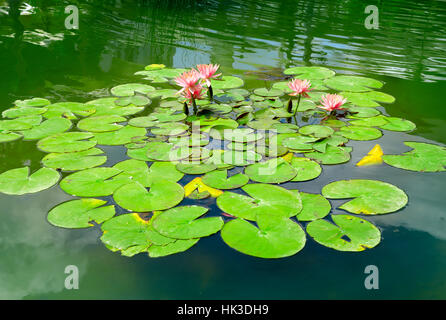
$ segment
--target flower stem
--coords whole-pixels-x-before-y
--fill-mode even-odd
[[[189,111],[188,107],[187,102],[184,102],[183,111],[186,115],[189,115]]]
[[[193,107],[194,115],[196,115],[198,111],[197,108],[196,102],[194,98],[192,96],[191,100],[192,98],[192,103]]]
[[[213,90],[211,85],[209,85],[208,90],[209,88],[208,92],[210,101],[213,101]]]
[[[293,114],[293,116],[295,116],[297,112],[298,108],[300,104],[301,98],[301,94],[299,94],[299,96],[296,108]]]

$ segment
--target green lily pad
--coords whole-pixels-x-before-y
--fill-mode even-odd
[[[286,182],[292,180],[297,174],[297,170],[291,165],[282,158],[274,158],[276,159],[271,159],[265,162],[253,164],[246,167],[245,174],[249,176],[250,179],[256,182],[265,183],[275,183],[277,184]]]
[[[124,126],[118,124],[118,123],[127,121],[127,119],[123,117],[115,115],[108,115],[104,116],[96,116],[83,119],[78,122],[77,126],[80,130],[97,133],[102,132],[106,132],[115,131],[120,129]]]
[[[187,147],[179,147],[173,144],[168,143],[164,142],[150,142],[146,145],[145,149],[147,149],[146,156],[150,159],[161,161],[175,161],[188,158],[192,151]]]
[[[149,256],[152,258],[162,257],[186,251],[196,244],[199,240],[200,239],[194,239],[180,240],[180,239],[173,242],[163,246],[155,245],[150,246],[148,249]]]
[[[151,91],[153,92],[148,93],[148,95],[150,98],[154,98],[159,97],[160,99],[175,98],[177,94],[178,91],[174,89],[158,89],[155,91]]]
[[[9,142],[17,140],[23,137],[22,136],[22,135],[16,133],[8,132],[0,132],[0,143],[7,142]]]
[[[200,174],[204,174],[212,171],[216,169],[217,167],[215,164],[211,163],[197,163],[191,162],[193,163],[178,163],[176,166],[177,170],[184,173],[193,175]]]
[[[261,118],[261,119],[250,121],[247,124],[250,128],[258,130],[267,130],[271,128],[275,125],[281,124],[279,121],[271,118]]]
[[[149,116],[139,117],[134,118],[129,120],[128,124],[132,126],[137,127],[147,128],[156,126],[157,122],[158,124],[157,118],[150,115]]]
[[[189,126],[183,123],[175,122],[168,122],[164,123],[160,123],[156,125],[156,128],[151,129],[151,132],[156,135],[160,135],[175,136],[183,134],[189,129]]]
[[[230,165],[239,166],[246,166],[253,163],[260,161],[262,159],[261,155],[251,150],[244,151],[226,150],[221,154],[221,158],[223,162]]]
[[[314,147],[312,147],[313,142],[317,140],[317,138],[305,136],[297,135],[283,136],[283,134],[280,134],[278,138],[280,137],[281,142],[278,142],[283,146],[290,149],[297,150],[310,150]]]
[[[89,139],[95,135],[87,132],[67,132],[50,136],[41,140],[37,143],[37,147],[41,150],[45,152],[62,153],[84,151],[92,148],[98,143],[94,140]]]
[[[388,122],[386,119],[386,117],[380,116],[375,116],[367,118],[355,120],[350,121],[350,124],[356,126],[364,126],[369,127],[382,126],[387,124]]]
[[[256,221],[258,228],[251,223],[240,218],[227,222],[222,229],[221,234],[223,241],[232,248],[245,254],[262,258],[281,258],[291,256],[297,253],[305,246],[306,238],[305,233],[298,224],[285,217],[277,216],[270,216],[267,214],[258,214]]]
[[[151,100],[148,98],[144,96],[140,95],[133,95],[135,96],[122,97],[116,100],[115,99],[115,104],[119,106],[124,107],[129,105],[142,106],[146,106],[150,104]]]
[[[153,181],[162,180],[166,180],[174,182],[176,182],[182,179],[184,175],[185,174],[176,169],[176,165],[174,163],[168,162],[155,162],[150,165],[149,172],[149,178]]]
[[[30,124],[29,123],[20,121],[20,117],[19,119],[9,120],[0,120],[0,130],[5,131],[14,131],[27,130],[32,128],[34,126]]]
[[[346,98],[347,98],[349,102],[359,107],[376,107],[381,106],[377,102],[389,103],[393,103],[396,99],[394,97],[388,94],[382,92],[376,91],[368,91],[366,92],[341,92],[340,94]]]
[[[342,136],[335,134],[330,137],[314,143],[313,144],[312,146],[314,150],[324,153],[325,152],[328,145],[335,146],[341,146],[348,142],[348,139]]]
[[[127,84],[119,85],[112,88],[111,91],[112,94],[119,97],[127,97],[135,95],[137,93],[143,94],[147,94],[151,92],[151,91],[155,91],[155,88],[151,86],[143,84],[137,83],[129,83]]]
[[[26,116],[39,115],[44,114],[47,110],[47,108],[29,107],[15,107],[6,110],[2,112],[2,116],[5,118],[16,118]]]
[[[264,88],[259,88],[254,90],[254,94],[264,97],[278,97],[283,95],[284,93],[282,90],[278,89],[273,89],[275,88],[270,89]]]
[[[0,174],[0,192],[10,195],[21,195],[38,192],[49,188],[56,184],[59,181],[60,175],[56,170],[49,168],[42,168],[38,170],[30,175],[30,171],[29,167],[23,167],[6,171]]]
[[[184,189],[177,183],[167,180],[156,180],[158,181],[153,181],[148,191],[144,186],[137,182],[130,183],[122,186],[114,192],[113,197],[116,203],[123,208],[131,211],[140,212],[146,212],[164,210],[174,207],[182,201],[184,197]]]
[[[379,89],[383,86],[383,82],[370,78],[362,77],[358,76],[340,75],[341,76],[336,76],[332,78],[326,79],[324,82],[325,85],[333,89],[341,91],[358,92],[372,91],[372,89]]]
[[[329,165],[344,163],[349,161],[351,157],[350,153],[352,149],[351,147],[339,147],[327,145],[325,152],[321,153],[322,152],[313,152],[305,153],[305,157],[315,160],[322,164]]]
[[[85,117],[93,114],[96,110],[90,106],[83,103],[73,102],[61,102],[53,104],[46,107],[47,111],[43,115],[46,119],[54,118],[58,118],[62,117],[70,119],[77,119],[77,116]]]
[[[331,128],[326,126],[318,125],[308,125],[304,126],[299,129],[299,133],[317,138],[324,138],[329,136],[333,134],[334,130]]]
[[[293,67],[285,70],[284,69],[284,74],[292,75],[296,75],[297,78],[302,79],[312,79],[310,80],[324,79],[332,77],[335,75],[335,72],[327,68],[323,67]]]
[[[110,97],[106,98],[102,98],[90,101],[85,104],[90,106],[96,110],[93,116],[115,115],[122,116],[126,116],[133,115],[140,112],[144,110],[144,107],[139,107],[132,105],[130,105],[123,107],[116,105],[115,101],[119,99],[115,97]]]
[[[58,205],[49,212],[47,219],[52,225],[64,228],[86,228],[94,226],[89,221],[94,221],[99,224],[103,223],[103,222],[112,218],[115,214],[115,208],[113,205],[102,207],[107,202],[99,199],[80,199],[78,200],[72,200]]]
[[[339,199],[354,198],[354,199],[343,204],[339,208],[355,214],[365,214],[369,215],[380,214],[384,214],[394,212],[404,207],[408,201],[408,197],[402,190],[391,184],[379,181],[371,180],[353,179],[355,180],[342,180],[331,183],[323,187],[322,191],[322,195],[327,198],[334,199]]]
[[[258,214],[266,214],[271,216],[292,217],[299,213],[302,209],[301,199],[299,194],[278,186],[266,184],[248,184],[241,188],[250,196],[243,195],[236,193],[226,191],[217,198],[217,206],[224,212],[243,219],[255,221]]]
[[[56,169],[60,169],[64,171],[72,171],[83,170],[99,166],[105,163],[108,157],[101,155],[105,153],[100,149],[96,148],[92,148],[87,150],[78,152],[62,153],[51,153],[45,156],[42,160],[43,165],[50,168]]]
[[[335,224],[334,224],[322,219],[313,221],[308,224],[306,230],[309,235],[317,242],[327,247],[340,251],[362,251],[368,248],[372,248],[379,244],[381,238],[381,234],[378,228],[366,220],[357,217],[346,215],[333,215],[332,218]]]
[[[95,133],[95,138],[99,145],[123,145],[131,142],[134,137],[146,136],[146,128],[137,128],[128,125],[116,131],[107,132]]]
[[[211,81],[211,85],[214,90],[219,89],[224,90],[237,88],[243,86],[244,83],[243,80],[237,77],[231,76],[224,76],[220,79],[212,79]]]
[[[67,119],[63,118],[53,118],[42,122],[41,124],[30,129],[25,131],[21,132],[25,140],[37,140],[45,138],[55,134],[62,133],[68,131],[71,127],[71,121]]]
[[[148,247],[155,245],[165,246],[175,241],[175,239],[171,239],[163,236],[154,229],[151,222],[153,218],[148,221],[142,220],[137,213],[130,213],[117,216],[103,223],[101,227],[103,234],[101,237],[101,241],[108,246],[114,248],[114,250],[128,250],[132,249],[136,253],[146,251]]]
[[[354,140],[358,140],[362,141],[373,140],[380,138],[382,136],[382,132],[378,129],[374,128],[358,126],[351,125],[351,126],[342,127],[339,132],[341,135],[349,139]]]
[[[167,237],[178,239],[188,239],[204,237],[211,235],[219,231],[223,227],[224,223],[222,217],[217,217],[199,218],[206,213],[210,209],[198,206],[182,206],[180,207],[176,207],[163,212],[156,217],[153,222],[154,228],[161,234]]]
[[[296,217],[298,221],[312,221],[326,217],[330,213],[331,209],[331,205],[329,201],[320,194],[316,194],[306,193],[300,192],[300,195],[302,202],[303,209]]]
[[[403,142],[410,147],[414,149],[401,155],[384,155],[383,160],[385,163],[398,168],[407,170],[425,172],[436,172],[445,171],[446,161],[446,148],[436,145],[417,142]]]
[[[249,182],[249,177],[243,173],[239,173],[228,177],[228,171],[225,169],[221,170],[216,170],[207,173],[203,176],[202,181],[204,184],[210,187],[223,190],[234,189],[240,188],[245,185]]]
[[[363,107],[349,107],[346,109],[352,114],[348,117],[351,118],[364,118],[373,117],[381,114],[380,113],[378,110],[377,110],[373,108]]]
[[[33,98],[31,99],[21,100],[17,100],[14,102],[15,106],[20,107],[18,108],[31,107],[43,107],[49,105],[51,102],[49,100],[42,98]]]
[[[232,106],[227,104],[211,104],[201,107],[201,110],[208,110],[215,113],[226,114],[231,112],[232,110]]]
[[[412,122],[411,121],[395,117],[385,117],[385,118],[387,122],[386,124],[380,126],[380,128],[391,131],[406,132],[416,129],[416,125]]]
[[[306,158],[300,157],[293,157],[291,161],[291,166],[297,170],[297,174],[291,181],[295,182],[311,180],[317,178],[321,174],[322,170],[321,166],[316,162]]]

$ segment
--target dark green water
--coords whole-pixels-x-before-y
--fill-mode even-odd
[[[57,101],[86,101],[108,94],[107,90],[117,84],[138,80],[132,73],[153,62],[175,67],[189,67],[198,63],[220,62],[223,73],[242,76],[248,85],[262,84],[265,70],[269,75],[293,65],[324,65],[340,73],[369,76],[387,82],[382,91],[395,95],[397,102],[385,107],[388,114],[412,120],[419,127],[411,134],[386,134],[379,142],[387,154],[408,151],[402,141],[422,141],[446,143],[446,108],[443,96],[446,88],[446,1],[336,1],[326,0],[304,1],[292,0],[236,1],[74,1],[80,10],[80,29],[68,32],[64,27],[64,9],[71,1],[0,1],[0,111],[11,107],[14,100],[38,96]],[[383,241],[375,249],[360,253],[342,253],[320,246],[309,238],[304,249],[294,257],[278,260],[263,260],[243,255],[226,246],[218,235],[200,240],[199,244],[185,253],[159,259],[150,259],[143,254],[129,259],[108,251],[99,240],[100,230],[65,230],[53,227],[45,220],[49,209],[70,198],[56,186],[38,194],[16,197],[0,195],[0,298],[201,299],[286,299],[339,298],[365,299],[384,298],[446,298],[446,250],[445,173],[418,173],[395,169],[386,165],[358,168],[353,165],[375,145],[376,141],[348,144],[355,147],[348,165],[324,166],[322,175],[314,181],[294,184],[299,190],[317,193],[327,183],[344,178],[370,178],[389,182],[405,190],[409,197],[409,205],[399,212],[381,217],[366,217],[382,229]],[[35,148],[35,142],[0,144],[0,172],[25,165],[38,169],[43,154]],[[64,270],[66,265],[77,265],[80,271],[80,290],[64,290]],[[369,291],[364,288],[364,267],[375,264],[380,270],[380,289]],[[374,3],[380,10],[379,30],[366,30],[364,7]],[[103,148],[110,153],[110,163],[123,159],[124,151],[116,148]],[[214,200],[202,200],[200,204],[212,207]]]

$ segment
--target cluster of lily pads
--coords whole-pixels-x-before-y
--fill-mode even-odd
[[[340,251],[359,251],[377,246],[381,239],[380,229],[358,215],[372,215],[396,212],[408,203],[407,195],[396,186],[380,181],[362,179],[335,181],[321,188],[321,194],[304,193],[296,189],[295,183],[317,179],[325,166],[349,162],[352,148],[346,145],[349,140],[374,140],[380,138],[385,130],[407,132],[415,130],[415,124],[407,120],[383,115],[376,107],[396,100],[391,95],[378,91],[384,84],[374,79],[348,75],[335,75],[335,71],[322,67],[296,67],[283,70],[290,78],[310,80],[312,90],[307,97],[290,99],[288,81],[274,82],[270,88],[244,89],[242,78],[227,75],[209,80],[213,91],[212,97],[197,99],[198,113],[189,114],[187,97],[177,95],[174,79],[188,70],[167,68],[163,65],[150,65],[136,74],[144,77],[141,83],[130,83],[112,87],[109,96],[86,102],[51,102],[42,98],[16,101],[14,107],[3,112],[0,122],[0,143],[6,143],[20,139],[37,141],[37,147],[48,154],[42,160],[42,168],[31,173],[27,166],[0,173],[0,192],[12,195],[35,193],[58,184],[62,190],[76,198],[58,205],[48,213],[48,222],[61,228],[88,228],[100,223],[101,239],[108,249],[129,257],[144,252],[151,257],[160,257],[184,251],[195,245],[201,238],[219,233],[227,245],[245,254],[263,258],[279,258],[294,255],[304,247],[307,234],[322,245]],[[404,142],[414,150],[400,155],[378,155],[378,160],[400,169],[429,172],[445,171],[446,151],[444,147],[426,143]],[[337,92],[348,100],[341,112],[328,114],[318,107],[319,99],[328,92]],[[128,159],[109,167],[103,166],[108,159],[99,146],[125,146]],[[199,205],[201,199],[214,197],[220,211],[217,215],[207,216],[209,208]],[[333,208],[327,199],[349,199],[338,208],[352,214],[329,215]],[[185,198],[195,199],[197,205],[180,205]]]

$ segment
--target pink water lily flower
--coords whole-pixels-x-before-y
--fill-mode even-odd
[[[199,99],[197,100],[203,99],[204,91],[205,93],[203,86],[200,84],[198,84],[192,87],[188,90],[183,91],[182,94],[190,103],[191,101]]]
[[[199,84],[200,76],[199,72],[194,69],[183,73],[175,79],[176,84],[182,87],[182,89],[176,93],[179,94],[185,92],[189,92],[194,91],[194,87],[201,84]]]
[[[342,96],[343,95],[333,94],[328,94],[323,96],[322,96],[321,100],[322,106],[317,106],[320,108],[326,110],[330,112],[334,110],[343,110],[345,109],[340,107],[347,102],[347,99]]]
[[[288,86],[293,92],[288,95],[293,96],[301,95],[304,97],[308,97],[308,92],[312,90],[311,88],[310,90],[311,82],[308,80],[303,80],[297,79],[290,81],[288,84]]]
[[[200,64],[196,66],[200,75],[201,79],[205,80],[206,85],[209,86],[211,85],[210,79],[219,77],[222,73],[216,74],[215,74],[219,68],[221,66],[217,64],[210,64],[206,65],[204,64]]]

